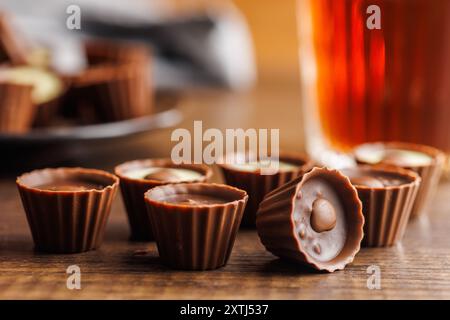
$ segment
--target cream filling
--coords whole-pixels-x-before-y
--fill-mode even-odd
[[[39,104],[47,102],[55,98],[60,95],[63,89],[63,83],[57,76],[45,70],[38,68],[25,66],[25,67],[4,68],[0,70],[0,79],[13,84],[24,85],[29,85],[33,86],[32,99],[35,104]]]
[[[240,164],[230,164],[230,168],[231,167],[241,171],[252,172],[257,171],[263,169],[272,168],[276,168],[276,164],[272,162],[256,161],[251,161],[253,162],[249,162]],[[297,165],[281,161],[279,161],[278,164],[278,170],[286,172],[287,171],[293,171],[298,169],[300,167]]]
[[[364,150],[360,150],[357,155],[360,160],[367,163],[372,164],[376,164],[384,162],[394,164],[394,161],[389,160],[395,158],[395,163],[403,163],[407,166],[415,167],[422,166],[426,166],[430,164],[433,159],[428,155],[424,153],[420,152],[407,150],[397,149],[368,149]]]
[[[156,172],[160,170],[167,170],[170,174],[174,176],[174,178],[167,180],[171,182],[184,181],[194,181],[202,178],[204,176],[200,173],[192,170],[179,168],[174,168],[152,167],[149,168],[144,168],[133,170],[131,170],[124,175],[127,177],[133,179],[144,179],[148,175]]]

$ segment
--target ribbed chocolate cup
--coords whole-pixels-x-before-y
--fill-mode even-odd
[[[24,85],[19,85],[10,83],[0,82],[0,132],[7,133],[22,133],[28,131],[31,127],[34,115],[34,107],[32,101],[32,86]]]
[[[144,160],[136,160],[127,162],[116,166],[115,173],[120,179],[120,187],[123,200],[126,208],[128,220],[131,230],[131,234],[130,239],[134,241],[149,241],[154,240],[154,238],[144,198],[144,194],[150,189],[157,186],[168,184],[173,182],[143,179],[137,179],[131,178],[126,175],[127,172],[141,168],[159,167],[168,168],[175,168],[192,170],[201,173],[202,177],[197,180],[188,182],[208,182],[212,175],[212,171],[207,165],[193,164],[184,164],[176,165],[169,159],[146,159]],[[186,183],[186,181],[180,181],[177,183]]]
[[[361,166],[359,167],[342,170],[342,174],[352,177],[352,172],[358,171],[371,173],[390,174],[406,181],[402,184],[377,188],[355,185],[359,196],[363,204],[363,213],[365,218],[363,246],[368,247],[385,247],[392,246],[401,241],[404,235],[411,212],[420,186],[421,178],[414,171],[386,166]]]
[[[97,41],[87,41],[85,44],[85,48],[88,64],[92,66],[106,64],[122,64],[133,63],[137,64],[142,68],[150,65],[150,51],[148,47],[137,43],[119,43],[115,41],[100,40],[102,41],[95,40]]]
[[[61,95],[49,101],[35,106],[35,114],[33,122],[33,127],[46,127],[50,125],[57,115],[58,115],[62,100]]]
[[[72,88],[70,94],[74,111],[68,111],[77,115],[83,123],[103,122],[111,122],[140,117],[150,114],[153,109],[154,92],[150,75],[152,60],[148,49],[141,45],[129,43],[119,43],[107,41],[90,41],[85,44],[86,55],[88,62],[88,68],[72,79]]]
[[[338,171],[324,168],[313,168],[311,171],[291,181],[267,194],[261,203],[256,218],[256,227],[261,241],[268,251],[279,257],[323,271],[332,272],[343,269],[347,264],[351,263],[360,249],[360,244],[363,238],[363,232],[364,218],[362,212],[362,205],[356,190],[347,178]],[[303,248],[296,230],[296,225],[293,214],[295,209],[295,202],[296,196],[306,182],[317,177],[325,179],[335,188],[345,208],[347,227],[347,235],[345,245],[339,254],[330,261],[319,261],[310,256]]]
[[[62,79],[63,83],[63,88],[61,92],[57,96],[46,102],[35,105],[35,113],[33,123],[33,127],[46,127],[50,125],[57,117],[57,116],[61,114],[63,105],[66,100],[66,95],[69,89],[69,83],[64,79]]]
[[[201,183],[182,184],[159,186],[150,190],[144,195],[157,244],[159,254],[162,261],[169,266],[176,269],[191,270],[207,270],[219,268],[226,265],[231,253],[248,197],[245,191],[225,185]],[[225,198],[228,202],[221,204],[204,205],[188,204],[176,204],[164,202],[164,196],[186,193],[208,195]]]
[[[38,170],[24,174],[17,178],[17,184],[34,242],[36,251],[55,253],[78,253],[99,248],[102,242],[105,228],[113,200],[117,191],[119,179],[113,175],[100,170],[77,168],[58,168]],[[84,191],[52,191],[39,189],[38,186],[61,178],[82,177],[103,185],[104,189],[92,189]]]
[[[24,46],[23,39],[20,39],[16,30],[14,30],[10,22],[7,14],[3,12],[0,12],[0,63],[6,62],[7,63],[11,63],[16,65],[21,64],[25,64],[27,61],[27,52]]]
[[[243,171],[236,168],[231,165],[225,164],[219,164],[224,177],[227,184],[246,191],[250,197],[242,220],[242,226],[247,227],[255,227],[256,213],[261,202],[266,194],[275,189],[281,186],[287,182],[307,172],[313,168],[313,163],[310,159],[303,155],[292,153],[281,153],[280,157],[280,161],[284,161],[298,166],[297,170],[285,171],[278,171],[278,173],[271,175],[263,175],[258,171]]]
[[[387,149],[392,148],[410,151],[414,151],[423,153],[433,158],[430,164],[422,166],[402,166],[401,168],[414,171],[421,177],[421,183],[411,213],[411,218],[416,218],[424,213],[428,210],[431,199],[437,188],[445,163],[446,158],[445,153],[435,148],[429,146],[400,142],[388,142],[384,143],[376,143],[364,144],[357,147],[354,152],[355,157],[358,163],[363,164],[374,165],[365,161],[358,155],[359,149],[372,147],[377,148],[385,148]]]
[[[117,121],[144,116],[150,114],[153,108],[153,95],[149,78],[147,71],[142,70],[145,67],[132,64],[125,65],[108,65],[89,68],[74,79],[72,89],[72,97],[76,102],[76,108],[81,109],[76,111],[82,116],[88,114],[92,116],[96,122],[110,122]]]

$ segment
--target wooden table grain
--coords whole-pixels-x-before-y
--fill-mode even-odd
[[[312,272],[305,268],[282,261],[265,251],[254,230],[243,230],[239,232],[228,266],[218,270],[202,272],[173,271],[160,264],[155,243],[128,242],[128,225],[120,196],[115,201],[102,247],[98,250],[81,254],[67,255],[40,254],[33,251],[33,244],[13,178],[0,178],[0,299],[417,299],[450,299],[450,182],[443,182],[435,196],[429,215],[409,224],[403,243],[393,248],[362,249],[355,259],[345,270],[330,274]],[[270,93],[266,91],[241,94],[217,93],[201,93],[187,96],[182,107],[186,117],[182,127],[189,127],[194,119],[204,119],[207,127],[251,127],[270,128],[282,126],[281,145],[286,149],[301,149],[300,118],[297,95],[292,90],[284,88]],[[150,144],[149,155],[157,156],[168,155],[170,151],[170,131],[157,133],[156,141],[140,138],[141,142]],[[66,270],[72,264],[81,268],[81,290],[69,290],[66,286],[67,275]],[[378,266],[381,272],[381,289],[369,290],[366,284],[370,276],[367,271],[370,266]],[[107,159],[98,159],[91,166],[104,167]],[[286,112],[278,112],[281,105]],[[108,159],[115,163],[120,159]]]
[[[32,243],[24,215],[13,183],[3,181],[0,185],[1,194],[0,205],[0,299],[7,299],[305,299],[433,299],[450,298],[450,259],[448,205],[449,184],[441,186],[432,212],[429,217],[410,223],[402,245],[385,249],[362,249],[352,264],[342,271],[331,274],[316,273],[295,265],[283,262],[264,250],[254,230],[244,230],[239,233],[231,258],[227,266],[219,270],[202,272],[173,271],[160,264],[156,248],[153,243],[136,243],[127,241],[128,227],[121,201],[115,203],[103,245],[99,250],[76,255],[52,255],[33,252]],[[66,286],[66,268],[71,265],[78,265],[81,270],[81,290],[68,290]],[[381,271],[381,290],[371,290],[367,289],[367,268],[372,265],[379,266]]]

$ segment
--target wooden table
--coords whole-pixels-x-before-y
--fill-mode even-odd
[[[342,271],[330,275],[311,272],[301,267],[283,262],[264,250],[254,230],[246,230],[239,233],[231,258],[227,266],[219,270],[204,272],[183,272],[170,270],[160,264],[154,243],[129,243],[127,222],[120,196],[116,201],[109,221],[103,246],[97,251],[73,255],[53,255],[34,253],[30,234],[14,182],[14,178],[2,178],[0,182],[0,299],[82,299],[274,299],[377,299],[450,298],[450,229],[449,208],[450,182],[442,183],[429,216],[410,223],[402,245],[385,249],[362,249],[352,264]],[[218,92],[196,93],[187,95],[181,107],[187,116],[181,127],[189,127],[194,119],[203,119],[206,127],[231,128],[242,127],[281,128],[281,144],[284,149],[297,150],[302,148],[298,96],[292,88],[281,87],[247,93],[235,94]],[[147,145],[148,155],[157,156],[168,155],[171,147],[169,131],[158,133],[151,138],[140,137],[136,143]],[[78,265],[81,269],[81,290],[67,290],[66,285],[66,268],[71,265]],[[380,266],[381,272],[381,290],[371,290],[367,289],[367,268],[372,265]],[[119,161],[119,155],[113,159],[94,159],[92,166],[110,166]]]

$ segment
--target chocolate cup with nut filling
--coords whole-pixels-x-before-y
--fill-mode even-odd
[[[388,142],[384,143],[369,143],[358,146],[354,151],[354,155],[358,163],[369,165],[376,165],[381,164],[394,166],[415,171],[422,179],[411,214],[411,218],[415,218],[423,214],[428,210],[430,202],[437,188],[445,163],[446,157],[444,152],[429,146],[399,142]]]
[[[363,204],[363,213],[365,218],[363,246],[370,247],[382,247],[391,246],[401,241],[405,232],[407,225],[420,184],[421,179],[414,171],[386,166],[363,166],[341,170],[343,174],[349,177],[352,183],[357,189],[359,197]]]
[[[150,241],[154,239],[150,221],[148,216],[144,198],[145,192],[154,187],[166,184],[173,183],[200,182],[208,182],[212,175],[212,171],[207,165],[193,164],[184,164],[176,165],[169,159],[148,159],[140,160],[130,161],[117,166],[114,173],[120,178],[120,187],[122,196],[126,209],[131,231],[131,235],[130,239],[134,241]],[[167,175],[151,176],[147,177],[143,176],[130,176],[131,173],[152,168],[158,168],[169,169]],[[198,177],[188,178],[190,179],[173,177],[169,174],[173,173],[171,169],[179,169],[192,171],[198,173]]]
[[[295,166],[287,170],[278,170],[276,174],[266,175],[261,174],[261,170],[244,170],[231,164],[219,164],[224,177],[227,184],[244,190],[248,193],[249,199],[242,222],[242,226],[247,227],[255,227],[256,213],[261,202],[266,194],[299,176],[307,172],[313,168],[313,162],[306,156],[299,154],[282,152],[280,155],[279,160]]]
[[[8,83],[0,81],[0,132],[14,134],[27,132],[31,128],[34,115],[34,106],[32,100],[32,93],[33,87],[28,85],[23,85]]]
[[[258,234],[263,245],[276,256],[320,270],[331,272],[342,269],[353,260],[355,255],[359,252],[363,234],[364,218],[362,212],[362,204],[358,197],[357,191],[347,178],[338,171],[320,168],[314,168],[309,172],[291,181],[266,195],[260,206],[256,218],[256,223]]]
[[[226,264],[230,256],[248,197],[246,192],[226,185],[203,183],[173,184],[156,187],[148,191],[145,195],[145,199],[156,240],[159,254],[162,261],[169,266],[176,269],[193,270],[206,270],[219,268]]]
[[[33,171],[22,175],[16,181],[33,238],[36,250],[51,253],[78,253],[99,248],[102,242],[105,228],[113,200],[117,192],[119,180],[116,176],[100,170],[77,168],[59,168],[55,169],[46,169]]]

